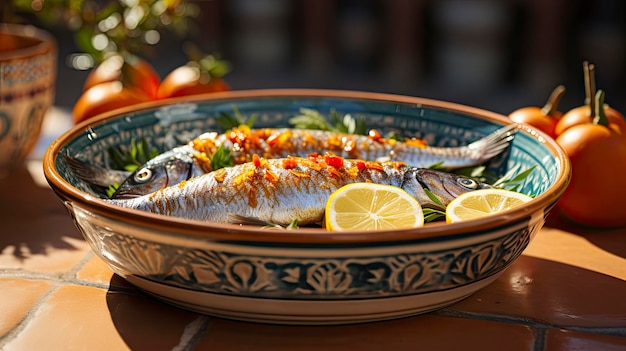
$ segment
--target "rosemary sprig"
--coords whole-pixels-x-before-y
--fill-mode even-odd
[[[218,125],[225,130],[229,130],[240,126],[245,125],[251,128],[256,121],[258,115],[254,114],[250,115],[248,118],[244,117],[239,110],[234,104],[233,107],[233,113],[232,115],[225,112],[220,112],[220,115],[215,119]]]
[[[368,130],[365,125],[365,120],[362,118],[355,118],[348,114],[342,116],[334,109],[330,111],[328,119],[315,109],[304,108],[300,108],[299,114],[289,119],[289,123],[296,128],[320,130],[353,134],[367,135]]]
[[[533,166],[515,175],[519,170],[520,166],[518,165],[510,170],[503,176],[493,183],[493,186],[504,189],[514,191],[518,191],[518,190],[524,181],[535,169],[537,165],[533,165]]]
[[[429,208],[424,208],[423,210],[424,222],[426,223],[436,221],[445,218],[445,211],[438,210]]]
[[[429,222],[437,220],[441,218],[445,218],[445,211],[437,210],[435,209],[425,208],[423,209],[424,219],[425,222]],[[427,188],[423,188],[424,191],[428,198],[440,207],[445,208],[444,204]]]
[[[120,146],[114,147],[109,147],[108,152],[111,160],[111,164],[114,169],[130,171],[131,172],[135,170],[140,166],[144,164],[149,160],[159,155],[158,149],[149,146],[145,138],[141,138],[139,142],[134,138],[133,138],[128,148]]]
[[[211,168],[213,170],[234,166],[234,159],[232,155],[232,150],[224,147],[223,145],[220,145],[213,154],[209,156]]]
[[[105,191],[108,198],[111,198],[115,192],[116,192],[120,185],[119,183],[115,182],[109,186]]]

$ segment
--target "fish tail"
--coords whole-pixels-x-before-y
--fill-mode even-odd
[[[130,176],[131,172],[123,171],[113,170],[88,163],[77,158],[66,155],[62,155],[63,159],[69,168],[76,177],[92,185],[108,188],[114,182],[121,183]]]
[[[468,145],[467,147],[472,150],[480,151],[481,159],[486,160],[496,156],[509,146],[510,142],[514,139],[514,136],[518,129],[517,123],[513,123],[501,128],[490,134]]]

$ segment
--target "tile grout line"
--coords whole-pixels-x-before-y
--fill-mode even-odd
[[[77,281],[77,274],[94,255],[93,251],[89,250],[76,264],[62,275],[62,278],[64,278],[68,280],[76,279]]]
[[[47,293],[42,296],[39,300],[29,311],[13,328],[0,338],[0,349],[4,349],[4,346],[16,338],[28,325],[34,318],[34,316],[50,297],[51,296],[58,291],[63,284],[58,284],[58,281]]]
[[[535,339],[533,345],[533,351],[544,351],[546,347],[546,337],[547,329],[543,327],[535,327],[533,328],[536,332],[535,335]]]
[[[432,313],[442,316],[459,318],[474,319],[512,324],[521,325],[537,329],[538,330],[543,330],[543,335],[548,330],[565,330],[582,332],[590,334],[615,336],[622,337],[626,337],[626,327],[598,327],[564,326],[539,322],[530,318],[517,317],[509,315],[490,314],[466,312],[456,310],[444,309]]]

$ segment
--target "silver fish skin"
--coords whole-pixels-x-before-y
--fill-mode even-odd
[[[254,218],[261,221],[286,226],[296,220],[303,226],[318,223],[322,220],[326,203],[331,194],[344,185],[360,182],[370,182],[400,187],[418,200],[423,207],[442,209],[453,199],[461,193],[492,186],[458,175],[434,170],[411,167],[403,163],[391,162],[381,163],[356,160],[347,160],[334,156],[336,162],[339,158],[343,164],[339,167],[331,166],[322,155],[316,159],[308,158],[262,159],[258,162],[252,162],[218,170],[160,190],[150,194],[134,198],[105,200],[120,206],[158,214],[210,222],[229,223],[233,214],[241,217]],[[443,206],[431,200],[425,189],[434,195]]]
[[[163,187],[175,184],[183,179],[183,175],[195,176],[212,171],[207,157],[221,146],[231,150],[235,164],[239,164],[251,161],[254,154],[266,158],[282,158],[290,156],[305,157],[310,154],[331,152],[341,157],[374,161],[399,161],[415,167],[428,167],[440,162],[442,168],[453,169],[481,164],[501,153],[509,146],[517,129],[517,124],[510,124],[468,145],[459,147],[433,147],[420,145],[415,139],[401,142],[360,135],[314,130],[292,129],[265,129],[253,130],[236,128],[225,134],[206,133],[184,145],[162,154],[140,167],[124,181],[111,198],[127,198],[149,194]]]

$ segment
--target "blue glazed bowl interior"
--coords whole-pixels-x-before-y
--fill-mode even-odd
[[[95,122],[61,148],[60,153],[85,160],[101,166],[111,166],[107,149],[113,146],[127,147],[132,141],[142,138],[161,152],[182,144],[207,131],[224,132],[215,119],[224,113],[232,115],[237,111],[246,118],[256,115],[255,128],[270,127],[290,127],[289,119],[299,114],[302,108],[314,109],[327,117],[333,110],[341,115],[348,114],[355,118],[364,118],[369,129],[378,129],[383,135],[392,130],[406,137],[424,138],[430,146],[456,146],[468,144],[500,128],[506,123],[502,120],[490,119],[457,110],[422,104],[360,98],[300,96],[265,96],[179,102],[175,102],[120,115]],[[510,149],[487,164],[489,171],[502,176],[512,169],[516,174],[533,166],[537,167],[517,190],[530,195],[540,195],[556,181],[561,167],[552,150],[539,141],[536,134],[521,132],[517,133]],[[55,166],[62,178],[75,187],[85,192],[94,194],[90,186],[73,175],[62,157],[56,157]]]

